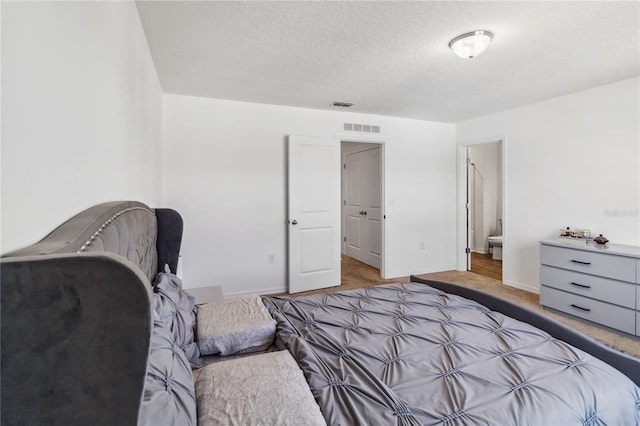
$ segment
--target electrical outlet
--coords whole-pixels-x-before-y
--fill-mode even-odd
[[[269,253],[268,256],[268,263],[275,263],[275,255],[273,253]]]

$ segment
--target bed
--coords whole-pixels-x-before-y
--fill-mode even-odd
[[[183,228],[182,217],[173,209],[154,209],[135,201],[116,201],[93,206],[68,219],[37,243],[3,255],[1,261],[1,387],[0,422],[4,425],[135,425],[139,416],[150,350],[150,339],[153,325],[152,306],[152,282],[166,264],[175,271],[177,267]]]
[[[249,418],[239,404],[255,409],[257,403],[269,404],[274,415],[291,400],[288,388],[298,396],[304,389],[329,425],[500,424],[640,424],[640,361],[615,351],[538,314],[463,287],[411,277],[413,281],[305,297],[264,297],[262,303],[276,322],[275,346],[260,361],[297,378],[296,370],[285,358],[301,368],[302,387],[289,376],[270,378],[273,374],[255,374],[258,358],[235,357],[203,368],[199,378],[198,414],[204,413],[223,387],[234,384],[225,394],[222,417],[212,415],[212,424],[256,424],[262,413],[256,409]],[[139,202],[115,202],[95,206],[71,218],[37,244],[2,256],[2,389],[1,424],[73,424],[138,425],[153,349],[154,311],[151,305],[154,277],[166,267],[175,271],[181,242],[182,218],[172,209],[152,209]],[[271,423],[297,425],[291,416]],[[175,394],[177,386],[167,386],[166,394]],[[172,397],[167,403],[179,405],[184,401]],[[177,344],[168,342],[169,349],[175,352]],[[279,383],[277,391],[268,391],[274,383]],[[236,383],[252,392],[237,390]]]
[[[373,424],[424,425],[448,424],[455,425],[503,425],[528,424],[545,425],[638,424],[640,420],[640,391],[633,381],[601,360],[527,323],[516,320],[469,299],[434,288],[442,283],[424,281],[383,285],[354,290],[296,298],[272,297],[264,302],[276,320],[278,344],[292,352],[301,367],[328,423],[332,425]],[[640,372],[639,361],[622,355],[636,382]],[[600,348],[596,342],[585,339],[584,343]]]
[[[217,304],[198,309],[192,296],[185,291],[180,278],[171,272],[177,269],[183,226],[181,215],[173,209],[152,208],[140,202],[122,201],[96,205],[70,218],[37,243],[3,255],[1,260],[1,363],[0,422],[3,426],[44,425],[136,426],[250,424],[326,425],[301,370],[288,351],[276,351],[270,347],[266,353],[258,353],[265,339],[270,346],[275,336],[274,322],[258,295],[253,297],[246,316],[238,321],[244,327],[232,327],[220,336],[193,336],[197,325],[211,325],[211,314],[226,316],[230,313]],[[206,366],[199,346],[210,337],[211,348],[232,354]],[[241,315],[238,304],[228,303],[236,318]],[[237,394],[239,385],[248,386],[250,391]],[[284,384],[273,391],[275,381]],[[237,355],[235,351],[252,353]]]

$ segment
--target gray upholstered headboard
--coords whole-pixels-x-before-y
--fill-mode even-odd
[[[4,255],[1,261],[1,404],[0,421],[3,425],[46,424],[77,424],[132,425],[136,423],[144,386],[152,322],[150,299],[152,291],[151,282],[165,263],[176,271],[182,235],[183,224],[180,215],[172,209],[152,209],[139,202],[126,201],[100,204],[83,211],[60,226],[38,243]]]

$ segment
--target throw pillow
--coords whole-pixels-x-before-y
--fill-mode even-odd
[[[204,364],[198,346],[194,340],[194,335],[197,307],[193,296],[183,290],[180,278],[170,272],[168,265],[165,265],[165,272],[158,274],[156,279],[154,299],[154,307],[160,318],[168,327],[171,331],[175,342],[184,352],[191,365],[192,369],[200,367]]]

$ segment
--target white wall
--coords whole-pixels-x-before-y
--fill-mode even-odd
[[[163,202],[181,211],[185,222],[183,246],[183,278],[186,288],[221,284],[225,295],[248,293],[272,293],[286,290],[286,135],[293,134],[344,137],[343,122],[381,125],[380,140],[385,142],[386,182],[386,275],[392,277],[455,268],[456,154],[454,125],[387,117],[236,102],[165,94],[163,110],[164,146],[164,170]],[[268,253],[275,254],[275,263],[268,264]],[[420,251],[420,241],[426,241],[425,249]]]
[[[160,201],[161,95],[161,90],[135,4],[131,2],[2,2],[2,88],[1,251],[6,252],[37,241],[70,216],[96,203],[121,199],[136,199],[154,206]]]
[[[633,78],[566,96],[459,123],[457,127],[457,139],[459,144],[500,135],[505,135],[505,213],[503,259],[503,276],[506,283],[535,291],[539,289],[539,240],[557,236],[564,227],[589,228],[594,232],[603,234],[614,243],[640,245],[639,199],[640,195],[640,78]]]

